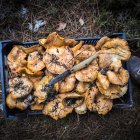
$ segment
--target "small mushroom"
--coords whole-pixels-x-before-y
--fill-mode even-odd
[[[99,72],[97,76],[97,78],[100,83],[104,89],[108,89],[110,84],[109,80],[108,80],[106,75],[101,74],[101,72]]]
[[[101,48],[106,42],[110,40],[110,38],[106,36],[105,36],[101,38],[97,43],[95,47],[97,50],[101,49]]]
[[[90,86],[90,83],[84,82],[79,82],[76,87],[76,91],[79,93],[83,93],[86,92],[86,89],[87,91]]]
[[[47,49],[53,46],[59,47],[67,45],[66,44],[66,43],[64,39],[65,38],[60,37],[56,32],[52,32],[54,33],[49,34],[47,38],[45,39],[41,39],[39,40],[39,44],[46,48]]]
[[[85,41],[80,41],[77,45],[72,48],[71,49],[73,53],[77,53],[75,52],[78,51],[82,46],[84,42]]]
[[[65,40],[66,44],[67,45],[71,47],[75,46],[75,45],[79,42],[73,39],[67,39]]]
[[[36,91],[36,87],[37,87],[39,82],[40,82],[43,77],[44,76],[27,76],[29,79],[33,84],[34,91],[35,89]],[[26,75],[25,74],[25,76],[26,76]]]
[[[86,91],[85,94],[85,101],[87,108],[91,111],[96,111],[96,97],[99,92],[98,93],[98,88],[96,86],[92,86],[94,87],[91,87],[91,89]]]
[[[72,74],[66,77],[66,78],[59,82],[59,91],[60,93],[64,93],[72,91],[74,89],[76,80],[75,75],[76,74]]]
[[[97,110],[98,114],[105,115],[112,109],[113,104],[113,100],[109,99],[108,99],[104,96],[102,95],[98,95],[96,99],[96,112]]]
[[[27,66],[28,70],[29,69],[33,72],[38,72],[42,70],[44,67],[45,69],[45,65],[43,61],[42,62],[43,57],[42,54],[37,51],[35,51],[31,53],[28,55],[27,63],[28,61]]]
[[[28,78],[24,77],[15,77],[17,78],[10,79],[9,82],[9,92],[11,92],[12,97],[16,99],[16,98],[20,98],[24,97],[29,94],[31,93],[29,92],[31,92],[33,88],[33,84]]]
[[[110,82],[111,83],[117,85],[122,85],[122,86],[127,84],[129,79],[129,75],[128,71],[123,68],[121,68],[118,73],[116,73],[112,71],[108,71],[107,73],[107,77]]]
[[[21,99],[15,99],[13,98],[11,93],[9,93],[6,99],[6,103],[9,108],[12,109],[16,108],[22,110],[28,109],[27,108],[30,104],[32,100],[33,99],[31,95],[29,95],[25,98]]]
[[[83,103],[83,104],[75,108],[75,112],[78,114],[85,114],[87,111],[87,107],[85,103]]]

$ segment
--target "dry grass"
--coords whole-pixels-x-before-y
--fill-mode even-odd
[[[0,0],[0,39],[2,40],[7,39],[23,41],[32,41],[48,35],[51,32],[55,31],[58,27],[59,22],[63,22],[67,23],[66,29],[59,32],[59,33],[67,38],[87,37],[100,36],[114,32],[126,32],[129,38],[140,38],[140,30],[139,26],[140,22],[139,18],[134,14],[132,15],[129,9],[124,9],[117,12],[106,10],[103,5],[96,0],[76,0],[66,1],[62,0],[54,1],[36,0],[29,2],[30,0],[22,1],[29,10],[28,14],[26,16],[22,16],[20,12],[21,6],[22,4],[20,0],[13,0],[19,2],[15,4],[15,2],[6,0]],[[42,116],[36,116],[28,118],[22,121],[13,121],[5,120],[0,114],[0,139],[56,139],[102,139],[106,140],[116,139],[118,140],[122,138],[128,140],[138,139],[140,134],[140,106],[139,108],[140,103],[139,88],[135,85],[134,91],[135,107],[129,110],[112,110],[106,117],[99,116],[93,113],[89,113],[83,116],[77,116],[76,114],[72,114],[68,117],[56,122],[48,117]],[[47,21],[46,25],[43,27],[36,33],[33,32],[28,29],[28,23],[32,23],[36,19],[42,19]],[[85,20],[85,24],[81,27],[79,21],[80,17]]]

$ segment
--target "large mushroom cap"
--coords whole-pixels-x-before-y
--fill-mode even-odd
[[[60,74],[67,70],[68,69],[70,69],[74,64],[74,58],[72,53],[69,47],[67,46],[63,46],[58,48],[56,47],[52,47],[46,50],[46,52],[44,53],[43,60],[44,64],[45,62],[46,67],[51,73],[56,74]]]
[[[52,101],[51,101],[47,104],[45,106],[43,110],[43,114],[46,115],[50,116],[51,117],[56,120],[60,119],[65,117],[73,111],[73,108],[71,107],[67,107],[63,105],[62,101],[65,97],[65,96],[64,94],[60,94],[57,98]]]

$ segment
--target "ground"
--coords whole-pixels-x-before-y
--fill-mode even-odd
[[[118,0],[114,2],[110,0],[109,1],[87,0],[68,0],[70,1],[62,0],[55,1],[47,0],[49,1],[41,0],[0,0],[0,40],[6,40],[8,39],[22,41],[29,41],[38,40],[39,38],[47,36],[51,32],[55,31],[58,27],[59,23],[65,22],[67,27],[63,30],[57,32],[66,38],[89,37],[101,36],[115,32],[126,32],[128,39],[136,38],[140,38],[140,26],[139,28],[140,20],[140,10],[139,12],[140,3],[136,0],[133,1],[129,0],[122,1]],[[94,113],[88,113],[82,116],[78,116],[74,113],[63,119],[58,121],[55,121],[48,117],[44,116],[38,116],[30,117],[24,120],[20,121],[13,121],[3,119],[2,111],[0,114],[0,139],[9,139],[52,139],[73,139],[116,140],[131,140],[135,140],[140,139],[140,89],[138,85],[134,84],[133,94],[134,102],[134,107],[128,110],[124,110],[114,109],[105,117],[97,115]],[[40,19],[47,22],[46,24],[36,32],[29,30],[29,23],[33,24],[36,19]],[[136,51],[138,48],[140,43],[133,42],[130,45],[133,54],[138,55]],[[79,21],[80,17],[84,21],[84,25],[82,27]],[[23,13],[21,12],[23,7],[28,8],[27,12]]]

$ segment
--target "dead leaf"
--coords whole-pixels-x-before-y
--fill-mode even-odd
[[[81,17],[79,20],[80,25],[83,26],[84,25],[84,21]]]
[[[64,30],[66,27],[66,23],[62,22],[60,22],[59,25],[59,27],[55,30],[59,31]]]

